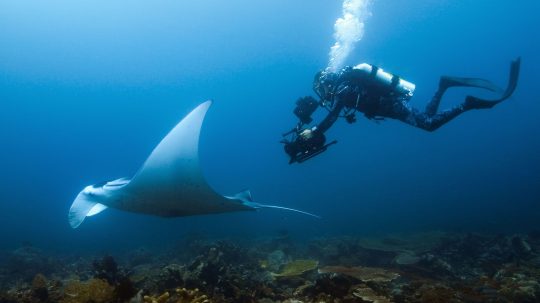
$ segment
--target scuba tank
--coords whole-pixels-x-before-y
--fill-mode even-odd
[[[379,84],[384,87],[388,87],[390,89],[395,93],[404,96],[407,100],[412,97],[415,89],[415,84],[400,78],[401,77],[386,72],[382,69],[367,63],[363,63],[353,67],[353,70],[361,72],[368,78]]]

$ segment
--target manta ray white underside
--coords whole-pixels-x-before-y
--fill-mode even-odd
[[[316,216],[299,210],[253,202],[249,191],[245,191],[230,197],[217,194],[206,182],[199,167],[198,148],[200,130],[206,113],[212,102],[208,101],[198,106],[173,128],[170,132],[156,147],[140,169],[132,179],[124,178],[88,186],[78,194],[69,211],[68,217],[71,228],[77,228],[86,217],[95,215],[110,207],[122,210],[165,217],[172,217],[219,213],[267,208],[277,208],[299,212],[307,215]]]

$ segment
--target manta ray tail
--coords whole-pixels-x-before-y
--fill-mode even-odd
[[[245,205],[254,209],[266,208],[270,208],[284,210],[291,211],[299,213],[317,218],[321,218],[320,216],[303,211],[291,208],[284,207],[280,206],[263,204],[259,203],[253,201],[251,193],[248,189],[237,194],[233,197],[228,197],[235,200],[239,200]]]

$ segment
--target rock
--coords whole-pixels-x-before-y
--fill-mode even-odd
[[[417,256],[414,252],[410,251],[404,251],[400,253],[395,257],[394,262],[399,265],[413,265],[418,263],[421,259],[421,257]]]
[[[421,265],[430,269],[434,274],[439,275],[454,275],[453,268],[449,263],[442,259],[432,254],[426,254],[421,258],[420,265]]]
[[[526,258],[530,256],[532,252],[531,246],[528,243],[523,237],[519,236],[516,235],[511,238],[511,244],[515,254],[516,258],[522,259]]]

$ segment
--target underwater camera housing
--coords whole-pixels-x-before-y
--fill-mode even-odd
[[[303,129],[298,126],[296,128],[283,135],[284,136],[292,135],[292,139],[285,139],[280,142],[285,144],[284,149],[286,153],[290,156],[289,164],[296,163],[294,162],[301,163],[318,155],[326,151],[328,147],[337,143],[336,139],[326,145],[326,137],[321,133],[315,133],[307,129]],[[306,136],[306,130],[310,135]]]
[[[302,124],[308,124],[312,122],[312,120],[311,116],[315,111],[319,105],[319,103],[314,98],[310,96],[306,96],[306,97],[299,98],[296,102],[296,106],[293,112],[300,120]]]

